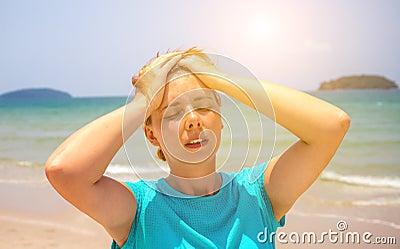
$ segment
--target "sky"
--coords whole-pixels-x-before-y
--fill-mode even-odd
[[[170,49],[186,49],[194,46],[230,58],[249,70],[256,78],[306,91],[316,90],[320,83],[348,75],[366,74],[381,75],[400,84],[400,0],[295,0],[263,1],[207,0],[199,1],[185,0],[154,1],[118,0],[114,1],[90,0],[83,1],[79,0],[0,0],[0,93],[26,88],[52,88],[68,92],[76,97],[93,96],[127,96],[132,89],[131,79],[158,51],[162,53]]]

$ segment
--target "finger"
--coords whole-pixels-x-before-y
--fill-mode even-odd
[[[182,67],[187,68],[194,73],[202,72],[206,70],[206,67],[209,65],[199,58],[199,56],[191,55],[192,56],[185,57],[178,62],[178,65]]]
[[[161,65],[162,69],[168,72],[170,71],[170,69],[176,65],[182,58],[182,54],[179,54],[175,56],[171,59],[167,59],[166,62],[163,63],[163,65]]]
[[[160,88],[153,96],[149,96],[148,98],[149,102],[146,115],[146,119],[153,111],[158,109],[162,102],[164,97],[164,88]]]
[[[153,69],[155,69],[159,70],[168,62],[178,54],[176,53],[172,53],[174,54],[165,54],[158,57],[156,59],[153,63]]]
[[[185,56],[180,60],[178,64],[184,66],[189,66],[193,64],[200,63],[207,63],[201,56],[200,54],[191,54],[186,56]]]
[[[193,69],[193,64],[196,62],[194,61],[190,58],[184,57],[186,58],[181,59],[178,63],[179,66],[184,67],[189,69]]]
[[[160,69],[160,66],[159,65],[157,70],[158,80],[162,80],[164,82],[158,82],[162,84],[160,86],[159,84],[157,91],[158,91],[164,86],[166,79],[165,79],[167,74],[179,61],[182,58],[182,54],[178,54],[180,55],[176,55],[171,59],[165,61],[167,61]]]

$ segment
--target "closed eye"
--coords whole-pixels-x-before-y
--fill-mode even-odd
[[[175,113],[166,115],[163,116],[163,119],[174,119],[180,116],[180,111],[179,113]]]
[[[212,111],[212,107],[202,107],[197,109],[196,110],[196,111],[201,112],[207,112]]]

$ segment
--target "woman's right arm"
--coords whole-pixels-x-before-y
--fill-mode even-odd
[[[123,143],[143,122],[147,105],[146,97],[138,91],[133,101],[93,121],[77,131],[62,143],[52,154],[47,161],[45,171],[49,181],[58,193],[77,208],[101,224],[120,246],[125,242],[129,234],[130,228],[136,213],[136,200],[132,193],[123,183],[103,175],[108,165]]]
[[[80,210],[104,226],[107,231],[120,246],[127,240],[133,220],[136,214],[136,200],[133,194],[125,184],[103,175],[111,160],[121,147],[124,141],[130,137],[144,121],[146,112],[151,113],[151,108],[156,108],[161,102],[168,72],[181,58],[181,54],[175,53],[171,55],[158,57],[136,83],[136,91],[135,98],[128,104],[95,120],[74,133],[55,150],[46,163],[46,172],[47,178],[60,195]]]

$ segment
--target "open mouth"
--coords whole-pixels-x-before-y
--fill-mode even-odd
[[[205,145],[206,145],[208,141],[207,139],[203,139],[199,138],[200,139],[196,139],[189,142],[185,144],[185,147],[192,149],[196,149],[200,148]]]

